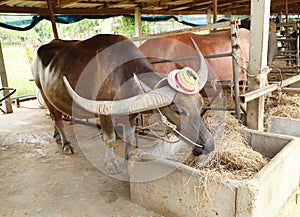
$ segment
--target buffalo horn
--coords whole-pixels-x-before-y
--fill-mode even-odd
[[[63,79],[67,89],[72,98],[74,102],[87,111],[95,114],[102,115],[125,115],[137,113],[157,108],[166,106],[172,103],[176,93],[171,87],[167,86],[157,89],[149,91],[151,92],[141,94],[136,96],[121,100],[111,101],[98,101],[94,100],[86,99],[80,96],[74,91],[69,82],[67,78],[64,75]]]
[[[205,60],[199,48],[193,39],[192,37],[191,39],[192,43],[196,51],[196,53],[199,59],[199,64],[200,66],[198,72],[197,72],[199,76],[200,84],[200,90],[202,89],[207,81],[208,77],[208,68]]]

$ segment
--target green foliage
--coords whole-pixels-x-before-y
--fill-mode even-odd
[[[52,29],[51,22],[44,20],[43,20],[36,25],[32,31],[34,35],[41,43],[45,43],[51,41],[49,40],[53,39],[53,33]]]
[[[59,34],[60,38],[69,39],[74,39],[87,38],[101,33],[101,29],[99,27],[103,21],[98,19],[84,19],[79,22],[71,24],[58,24]]]
[[[118,17],[114,19],[114,23],[115,27],[114,30],[116,34],[118,34],[125,35],[130,37],[134,35],[135,34],[135,30],[134,21],[132,19],[124,17]]]
[[[116,17],[115,19],[114,17],[114,22],[115,26],[114,30],[116,34],[119,34],[127,36],[127,37],[131,37],[135,36],[135,22],[133,19],[124,17]],[[150,32],[150,26],[148,22],[144,21],[142,21],[142,32],[144,36]]]

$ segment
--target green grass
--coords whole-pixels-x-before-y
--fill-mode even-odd
[[[12,96],[12,97],[35,93],[35,86],[36,88],[34,81],[29,81],[32,77],[31,69],[30,64],[28,60],[26,51],[24,46],[20,45],[22,46],[16,47],[2,47],[2,50],[4,59],[5,67],[8,79],[8,83],[9,87],[12,87],[17,89],[16,93]]]

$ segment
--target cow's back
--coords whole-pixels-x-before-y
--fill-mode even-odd
[[[54,40],[47,44],[42,46],[38,50],[38,54],[32,65],[32,70],[34,75],[35,81],[41,92],[52,105],[65,114],[72,115],[72,100],[67,91],[63,82],[63,76],[66,76],[71,85],[76,91],[81,96],[88,99],[109,100],[113,100],[115,92],[114,86],[116,86],[130,78],[132,74],[123,72],[128,69],[132,73],[129,68],[130,62],[140,58],[144,58],[140,51],[126,37],[118,35],[97,35],[87,40],[81,41]],[[106,91],[105,99],[101,98],[103,91]],[[138,63],[142,66],[146,65]],[[137,68],[137,66],[131,66]]]

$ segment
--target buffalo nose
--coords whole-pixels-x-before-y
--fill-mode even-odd
[[[203,155],[207,155],[208,154],[214,150],[215,145],[213,140],[208,141],[206,144],[205,144],[203,148],[196,146],[193,148],[192,153],[195,156]]]

